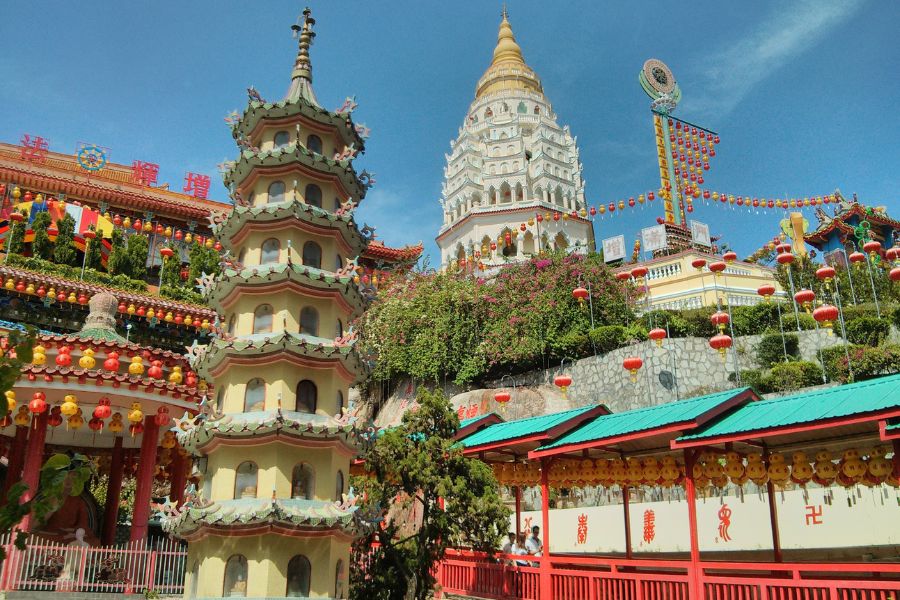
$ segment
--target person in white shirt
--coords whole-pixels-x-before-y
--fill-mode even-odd
[[[528,554],[537,556],[541,556],[542,547],[542,543],[539,536],[539,527],[535,525],[532,529],[532,534],[526,539],[525,546]]]
[[[508,538],[503,544],[500,552],[503,554],[512,554],[512,549],[516,541],[516,536],[514,532],[508,532]]]
[[[517,537],[516,543],[512,548],[512,554],[516,555],[527,556],[529,553],[527,549],[527,543],[525,539],[525,535],[523,533],[519,533]],[[516,564],[520,566],[528,566],[531,564],[527,561],[517,559]]]

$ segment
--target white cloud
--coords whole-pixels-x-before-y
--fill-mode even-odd
[[[814,46],[836,26],[852,17],[862,5],[865,0],[803,0],[792,3],[777,3],[774,12],[757,27],[735,43],[729,43],[727,47],[710,53],[710,60],[703,65],[702,78],[706,80],[704,99],[694,102],[694,108],[711,116],[726,116],[762,81],[797,55]]]

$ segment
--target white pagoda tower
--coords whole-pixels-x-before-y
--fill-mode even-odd
[[[472,268],[477,264],[492,266],[527,258],[543,250],[586,251],[594,246],[593,224],[588,220],[581,164],[575,138],[566,126],[561,127],[536,74],[525,62],[504,10],[492,62],[477,84],[475,97],[456,139],[451,142],[440,202],[443,209],[443,224],[436,239],[441,251],[442,267]]]

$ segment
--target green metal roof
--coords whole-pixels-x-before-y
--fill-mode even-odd
[[[887,432],[900,432],[900,419],[890,419],[887,423],[885,428]]]
[[[900,408],[900,374],[881,378],[782,397],[747,404],[735,412],[711,423],[698,432],[681,437],[678,441],[702,439],[757,431],[856,415],[893,408]]]
[[[538,449],[540,451],[567,445],[588,443],[691,421],[733,398],[745,392],[751,388],[744,387],[708,395],[624,412],[598,416],[581,427]]]
[[[495,424],[480,430],[460,440],[461,445],[469,448],[477,446],[496,443],[519,438],[543,434],[549,430],[571,419],[597,408],[596,404],[566,411]]]

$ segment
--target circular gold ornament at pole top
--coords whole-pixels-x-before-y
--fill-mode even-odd
[[[673,73],[665,63],[655,58],[651,58],[646,61],[643,66],[643,73],[646,81],[654,90],[660,94],[669,94],[676,88],[676,82]]]

